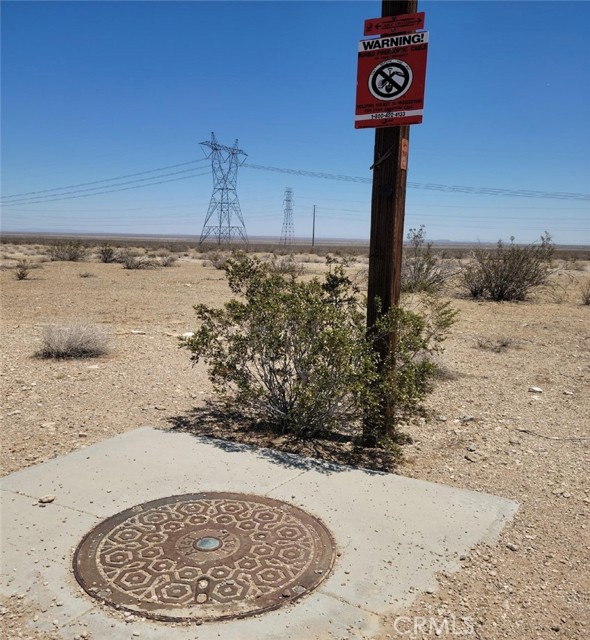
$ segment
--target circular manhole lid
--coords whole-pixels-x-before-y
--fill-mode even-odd
[[[77,580],[90,595],[114,607],[159,620],[196,620],[207,621],[249,616],[280,607],[317,587],[330,571],[334,562],[335,548],[332,536],[320,521],[293,505],[265,497],[233,493],[200,493],[163,498],[130,508],[103,521],[80,542],[74,557],[74,572]]]

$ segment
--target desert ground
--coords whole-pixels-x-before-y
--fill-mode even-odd
[[[396,469],[398,474],[507,497],[521,504],[515,519],[503,532],[497,544],[473,548],[456,574],[439,576],[439,588],[432,593],[417,593],[413,608],[394,615],[470,618],[474,626],[472,637],[488,640],[583,639],[590,637],[590,304],[582,304],[582,292],[590,279],[589,252],[577,258],[557,258],[550,285],[519,304],[474,300],[450,283],[444,293],[459,313],[440,361],[441,373],[426,403],[427,415],[406,427],[414,442],[404,446],[405,462]],[[131,270],[118,263],[103,264],[90,252],[82,262],[49,261],[45,244],[3,244],[0,278],[2,289],[2,433],[1,470],[2,476],[147,424],[170,430],[213,395],[203,364],[192,365],[187,351],[178,347],[178,336],[195,328],[194,304],[220,305],[230,297],[223,272],[211,264],[210,256],[192,248],[175,252],[176,262],[168,268]],[[44,326],[76,323],[94,323],[108,328],[111,335],[111,352],[95,359],[38,359]],[[0,626],[4,638],[59,638],[32,630],[26,624],[35,616],[51,616],[51,611],[37,611],[25,594],[14,594],[0,603]],[[324,262],[318,255],[302,252],[293,257],[308,275],[320,273]],[[20,257],[42,264],[25,279],[16,280],[14,266]],[[383,619],[380,640],[398,637],[392,617]],[[369,258],[358,254],[349,268],[362,280]],[[160,259],[170,254],[170,249],[159,251]],[[430,633],[407,637],[434,637]]]

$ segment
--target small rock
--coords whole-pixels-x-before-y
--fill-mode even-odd
[[[474,444],[473,443],[469,443],[467,447],[467,451],[471,452],[475,452],[476,450],[476,448]]]
[[[144,335],[147,333],[143,330],[131,330],[131,332],[129,333],[136,335]]]
[[[552,624],[554,625],[551,625],[551,630],[556,631],[554,632],[559,632],[560,630],[560,626],[556,624]]]
[[[543,390],[539,387],[534,386],[530,386],[528,389],[529,392],[534,393],[543,393]]]
[[[78,435],[79,438],[85,438],[87,437],[87,433],[83,432],[79,432]]]
[[[157,405],[153,407],[157,410],[164,411],[165,409],[165,407],[158,405]]]
[[[427,590],[426,588],[426,593],[429,594],[434,594],[434,589],[430,588],[428,588]]]
[[[519,445],[521,444],[521,440],[516,437],[513,437],[509,438],[509,443],[513,445]]]
[[[182,337],[185,338],[192,338],[194,336],[194,332],[189,331],[182,334]]]
[[[55,500],[56,496],[48,494],[39,498],[38,502],[41,504],[47,504],[51,503]]]
[[[506,546],[506,548],[514,552],[518,551],[519,549],[518,545],[517,545],[513,543],[507,543]]]
[[[98,365],[90,365],[86,368],[89,369],[98,369],[101,367]]]
[[[464,456],[466,460],[470,462],[475,463],[479,462],[479,459],[476,453],[470,453]]]
[[[568,390],[564,390],[563,395],[572,396],[575,394],[573,392]]]
[[[42,422],[40,426],[44,428],[50,428],[54,426],[55,426],[56,423],[51,421],[49,422],[45,422],[43,424]]]
[[[475,420],[475,417],[471,415],[463,415],[459,417],[462,422],[470,422]]]
[[[21,411],[19,410],[15,410],[8,413],[7,416],[11,416],[21,414]]]

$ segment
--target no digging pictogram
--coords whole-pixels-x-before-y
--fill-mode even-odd
[[[369,90],[373,96],[380,100],[393,100],[398,98],[405,94],[411,87],[413,75],[410,66],[401,60],[392,59],[381,63],[373,70],[369,77],[368,86]]]
[[[424,95],[428,41],[428,32],[416,32],[359,41],[359,48],[355,124],[356,128],[395,126],[421,123],[423,117]]]

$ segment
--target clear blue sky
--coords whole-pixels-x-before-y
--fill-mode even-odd
[[[2,1],[2,184],[2,230],[183,234],[200,234],[211,195],[212,179],[206,161],[138,177],[151,178],[194,167],[192,178],[90,197],[47,201],[61,194],[55,190],[18,205],[11,195],[112,178],[204,158],[200,145],[214,131],[221,143],[232,145],[236,137],[253,164],[370,178],[374,130],[354,130],[357,43],[363,36],[363,20],[380,15],[380,2],[251,1],[229,2],[32,2]],[[590,192],[590,2],[451,2],[420,2],[430,34],[424,122],[411,128],[408,181],[423,185],[429,183],[586,194]],[[407,189],[406,228],[425,224],[430,239],[494,241],[514,235],[519,242],[531,242],[548,229],[558,244],[590,244],[590,200],[538,198],[457,193],[421,188]],[[268,172],[244,167],[239,170],[238,192],[248,235],[280,235],[285,187],[293,188],[295,236],[310,236],[312,206],[317,204],[317,237],[368,238],[371,185]],[[105,190],[126,180],[99,183]]]

